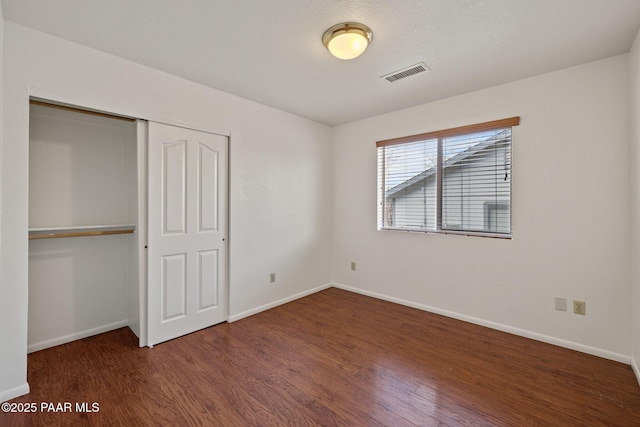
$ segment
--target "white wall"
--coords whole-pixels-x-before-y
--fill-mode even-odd
[[[632,177],[631,182],[631,195],[630,199],[632,204],[631,217],[631,255],[630,259],[632,270],[632,317],[632,365],[637,378],[640,382],[640,31],[639,31],[629,56],[630,82],[630,143],[631,147],[630,164]]]
[[[630,192],[627,54],[344,125],[334,129],[334,281],[347,288],[622,361],[629,362],[631,327],[629,236]],[[510,117],[521,116],[521,123],[513,131],[513,240],[387,231],[376,231],[376,141]],[[554,310],[554,296],[586,301],[587,316]],[[357,271],[350,271],[350,261],[357,262]]]
[[[26,348],[27,336],[26,324],[23,320],[27,313],[20,313],[11,302],[15,301],[26,303],[23,289],[13,286],[5,280],[4,267],[4,259],[7,248],[4,242],[4,228],[5,219],[2,211],[6,206],[3,199],[3,189],[5,185],[0,178],[0,341],[0,367],[11,367],[9,368],[0,368],[0,402],[12,396],[28,393],[29,388],[25,381],[24,374],[25,365],[21,359],[16,359],[15,351],[9,346],[15,346],[21,349]],[[4,68],[4,30],[5,24],[2,14],[2,8],[0,4],[0,82],[3,82]],[[5,149],[3,132],[0,132],[0,177],[4,171],[3,165],[6,151]],[[2,104],[3,94],[3,89],[0,83],[0,129],[4,128],[4,108]],[[3,341],[7,337],[7,346]]]
[[[2,155],[2,203],[0,237],[0,281],[2,288],[0,311],[2,315],[0,357],[0,401],[26,392],[27,306],[28,132],[28,98],[30,94],[137,117],[230,132],[230,316],[234,319],[324,286],[331,282],[330,259],[332,198],[331,129],[323,125],[178,78],[128,61],[7,22],[4,29],[4,66],[3,95],[4,121]],[[269,284],[269,272],[277,273],[277,283]]]

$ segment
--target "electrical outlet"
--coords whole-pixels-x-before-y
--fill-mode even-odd
[[[351,265],[351,270],[355,271],[356,269],[356,262],[353,262],[352,260]]]
[[[565,311],[567,310],[566,305],[566,298],[558,297],[556,297],[555,300],[555,309],[559,311]]]
[[[276,280],[276,273],[270,273],[270,283],[274,283]]]
[[[575,300],[573,301],[574,309],[574,313],[576,314],[585,315],[586,313],[586,302],[584,301],[579,301]]]

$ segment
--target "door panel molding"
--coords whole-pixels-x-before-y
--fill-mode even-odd
[[[228,192],[228,137],[154,122],[148,122],[148,286],[148,346],[150,346],[227,320]]]

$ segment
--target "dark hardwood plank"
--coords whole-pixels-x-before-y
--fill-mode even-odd
[[[0,413],[0,426],[131,426],[185,425],[254,426],[589,426],[640,426],[640,389],[630,366],[395,304],[332,288],[231,324],[221,324],[151,348],[138,349],[135,336],[125,328],[28,355],[28,377],[32,392],[10,403],[37,403],[37,413]],[[74,411],[63,413],[40,411],[41,403],[71,402]],[[99,403],[99,413],[76,413],[75,402]]]

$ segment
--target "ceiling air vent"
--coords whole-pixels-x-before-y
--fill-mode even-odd
[[[423,62],[416,64],[395,72],[385,75],[381,76],[381,78],[384,78],[390,82],[392,82],[408,77],[430,70]]]

